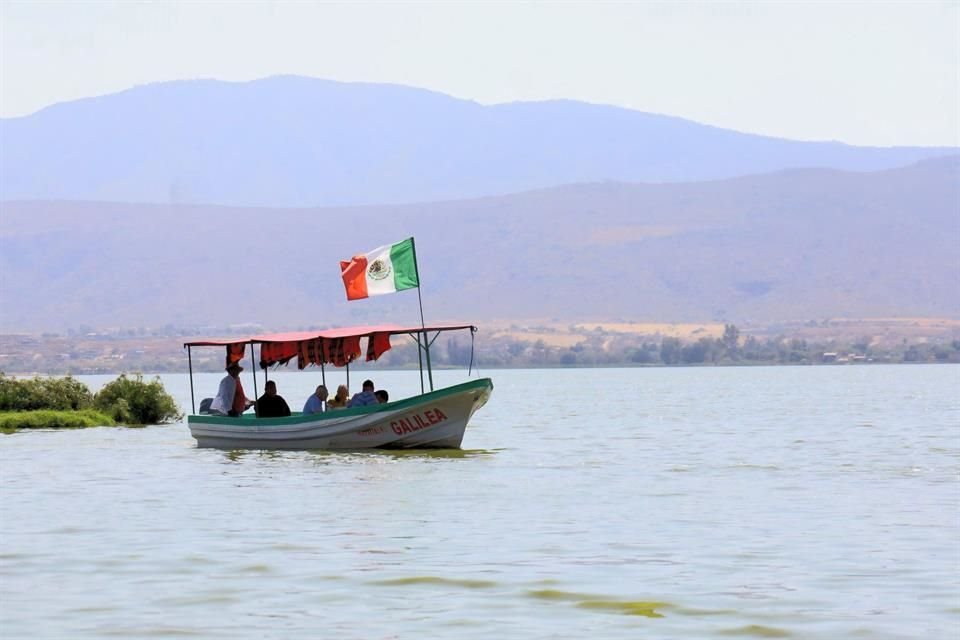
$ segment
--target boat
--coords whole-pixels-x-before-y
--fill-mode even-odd
[[[472,336],[477,330],[475,326],[447,324],[411,327],[388,325],[340,328],[316,331],[255,335],[222,339],[205,339],[183,343],[188,353],[192,412],[187,419],[189,428],[199,447],[227,449],[344,450],[379,448],[460,448],[467,425],[474,413],[488,401],[493,389],[491,378],[479,378],[441,389],[434,389],[429,347],[439,334],[446,331],[469,330]],[[346,367],[349,382],[349,365],[365,353],[367,362],[375,360],[391,347],[391,337],[408,335],[417,342],[420,362],[421,394],[372,406],[329,410],[323,413],[304,415],[298,412],[283,418],[261,418],[251,415],[232,417],[203,413],[206,402],[201,402],[201,411],[197,412],[194,393],[192,349],[200,347],[226,348],[226,365],[242,361],[248,346],[254,366],[254,398],[256,394],[258,366],[266,382],[270,368],[296,362],[299,369],[320,366],[325,385],[325,366]],[[361,351],[361,340],[367,341],[366,349]]]

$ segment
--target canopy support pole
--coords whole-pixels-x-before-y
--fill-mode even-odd
[[[418,358],[419,368],[421,387],[421,394],[425,393],[424,379],[423,372],[423,346],[422,346],[419,332],[415,336],[418,349]]]
[[[192,362],[191,347],[187,345],[188,353],[188,363],[190,384],[191,398],[191,404],[192,414],[196,414],[195,404],[194,389],[192,373]]]
[[[470,328],[471,342],[471,346],[470,359],[468,369],[468,379],[471,375],[474,361],[475,338],[476,328],[471,326]]]
[[[325,364],[321,363],[322,382],[325,387],[326,387],[325,373]]]
[[[257,389],[257,385],[256,364],[254,352],[254,344],[251,340],[250,344],[251,350],[250,358],[251,356],[251,367],[253,376],[254,388],[254,400],[259,396]]]
[[[432,376],[432,371],[430,353],[430,342],[426,331],[425,329],[423,333],[424,339],[424,349],[426,357],[426,361],[429,384],[431,393],[434,389],[434,386]]]

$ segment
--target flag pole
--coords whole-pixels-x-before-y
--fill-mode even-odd
[[[434,388],[432,377],[432,372],[429,347],[429,342],[425,326],[422,302],[419,270],[416,255],[415,241],[413,237],[410,238],[414,262],[415,271],[417,279],[417,289],[423,339],[423,349],[426,355],[428,378],[430,386],[432,392]]]

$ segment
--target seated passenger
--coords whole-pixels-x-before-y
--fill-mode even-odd
[[[376,398],[380,404],[384,404],[389,402],[389,393],[385,390],[377,390],[375,393]]]
[[[348,407],[354,407],[375,405],[379,403],[374,393],[374,383],[370,380],[364,380],[362,387],[362,392],[355,394],[348,404]]]
[[[327,401],[327,409],[333,409],[346,408],[349,401],[349,392],[346,385],[339,385],[335,397]]]
[[[316,388],[315,393],[309,397],[304,406],[302,414],[307,415],[325,412],[325,405],[329,394],[325,386],[321,384]]]
[[[284,417],[290,416],[291,412],[288,405],[283,397],[278,395],[275,381],[270,380],[265,383],[265,392],[257,401],[255,406],[257,418]]]

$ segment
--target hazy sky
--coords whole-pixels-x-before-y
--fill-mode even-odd
[[[568,98],[684,117],[716,126],[789,138],[880,145],[960,145],[960,0],[929,2],[737,2],[729,3],[589,2],[436,2],[432,3],[200,2],[57,2],[0,0],[0,117],[26,115],[52,103],[118,91],[139,84],[176,79],[213,78],[238,81],[278,74],[297,74],[344,81],[388,82],[427,88],[482,103]]]

